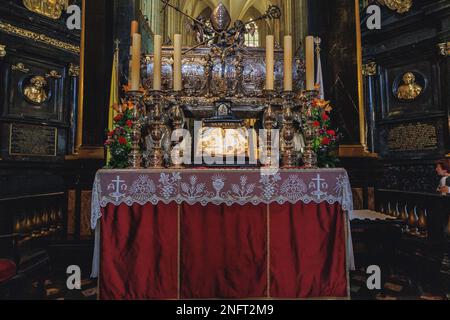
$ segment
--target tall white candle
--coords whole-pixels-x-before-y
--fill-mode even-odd
[[[292,91],[293,77],[292,61],[293,55],[292,40],[292,36],[289,35],[284,37],[284,90],[287,91]]]
[[[181,91],[182,89],[182,38],[181,34],[175,34],[174,37],[174,48],[173,81],[173,90],[176,91]]]
[[[161,90],[161,69],[162,47],[162,36],[160,35],[155,35],[154,38],[154,58],[153,79],[153,89],[156,90]]]
[[[314,37],[312,36],[307,36],[306,39],[305,43],[306,47],[305,49],[306,63],[306,90],[314,90],[315,86],[314,79],[315,79],[314,72],[314,64],[315,66],[314,57]]]
[[[134,35],[133,33],[132,48],[132,57],[131,78],[131,90],[135,90],[133,91],[139,90],[140,82],[140,69],[141,47],[141,35],[137,33],[135,33]]]
[[[274,36],[269,34],[266,38],[266,90],[274,90]]]

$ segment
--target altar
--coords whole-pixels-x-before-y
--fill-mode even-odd
[[[331,168],[335,162],[323,162],[334,157],[338,135],[331,127],[329,102],[321,98],[314,81],[314,54],[320,55],[320,41],[309,35],[305,41],[305,57],[293,51],[292,35],[285,35],[283,51],[276,49],[274,35],[266,35],[266,49],[246,47],[244,39],[251,32],[255,22],[280,19],[281,9],[271,4],[263,15],[247,22],[237,21],[232,25],[228,10],[222,3],[213,10],[208,24],[189,16],[167,1],[162,2],[192,21],[199,43],[190,49],[182,48],[181,34],[174,34],[173,46],[164,46],[161,35],[155,35],[153,54],[142,55],[140,34],[132,31],[133,39],[129,85],[125,87],[124,100],[111,105],[117,114],[105,144],[111,156],[107,169],[97,171],[92,194],[92,227],[96,232],[92,277],[99,277],[99,299],[270,299],[349,298],[349,270],[354,264],[348,217],[352,210],[352,193],[346,170]]]
[[[134,169],[130,170],[100,170],[96,175],[92,198],[92,228],[96,230],[96,242],[93,266],[93,276],[99,276],[99,299],[266,299],[349,298],[349,269],[353,267],[353,255],[348,218],[352,208],[352,194],[346,171],[342,169],[319,169],[315,170],[281,169],[276,172],[266,172],[260,169],[193,169],[175,170]]]

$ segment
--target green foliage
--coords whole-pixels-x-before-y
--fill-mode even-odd
[[[131,133],[133,124],[132,119],[131,111],[127,108],[123,113],[119,113],[114,119],[114,129],[111,131],[106,131],[108,138],[105,143],[105,145],[108,149],[110,153],[110,158],[107,165],[107,168],[116,169],[123,169],[128,167],[128,158],[131,151]]]
[[[339,131],[331,128],[331,122],[330,113],[332,109],[328,101],[317,99],[313,103],[314,109],[313,107],[312,117],[314,127],[318,130],[318,134],[313,143],[313,148],[317,155],[319,167],[336,167],[339,161],[337,155],[338,142],[340,138]]]

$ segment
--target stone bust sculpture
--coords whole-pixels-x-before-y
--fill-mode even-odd
[[[47,84],[46,80],[41,76],[35,76],[30,80],[30,84],[27,85],[24,89],[23,93],[26,98],[32,102],[37,104],[41,104],[45,102],[48,98],[48,95],[45,88]]]
[[[397,95],[398,99],[403,100],[413,100],[415,99],[422,93],[423,89],[420,85],[416,83],[416,79],[413,73],[409,72],[405,74],[404,73],[403,80],[404,84],[399,87],[398,90]]]

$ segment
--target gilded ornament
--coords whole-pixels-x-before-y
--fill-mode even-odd
[[[0,22],[0,31],[6,32],[6,33],[22,37],[23,38],[28,39],[48,45],[55,47],[62,50],[77,54],[80,54],[80,47],[75,45],[71,44],[52,38],[48,37],[47,35],[41,34],[28,30],[18,27],[12,25],[7,23]]]
[[[450,56],[450,42],[442,42],[444,43],[440,43],[437,45],[439,49],[439,54],[446,57]]]
[[[417,80],[412,72],[407,73],[403,75],[403,80],[404,84],[399,87],[397,94],[398,99],[403,100],[413,100],[415,99],[422,93],[423,89],[420,85],[415,82]]]
[[[4,58],[6,55],[6,46],[4,45],[0,45],[0,58]]]
[[[46,77],[48,78],[59,79],[63,77],[55,70],[51,70],[50,73],[46,74]]]
[[[26,85],[24,89],[23,93],[26,98],[30,101],[37,104],[41,104],[48,100],[48,95],[45,88],[47,86],[47,82],[44,77],[40,76],[35,76],[30,80],[30,84]]]
[[[413,4],[413,0],[379,0],[380,4],[381,4],[396,12],[401,14],[409,12]]]
[[[15,65],[11,66],[11,69],[14,71],[18,71],[24,73],[28,73],[30,70],[27,68],[26,67],[23,63],[18,63]]]
[[[23,0],[23,4],[28,10],[55,20],[60,18],[63,12],[63,10],[67,9],[68,5],[68,0]]]
[[[377,64],[374,62],[370,62],[368,63],[363,65],[363,75],[366,76],[373,76],[377,74]]]
[[[79,77],[80,72],[80,68],[79,65],[76,65],[71,63],[69,66],[69,75],[72,77]]]

